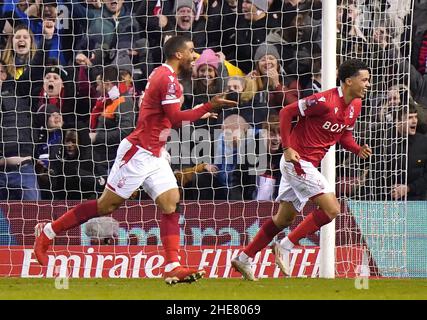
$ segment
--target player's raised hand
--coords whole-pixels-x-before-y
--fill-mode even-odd
[[[224,108],[232,108],[237,106],[239,102],[235,101],[229,100],[225,98],[226,93],[222,93],[213,97],[210,101],[212,107],[211,111],[216,113]]]
[[[50,20],[43,20],[42,25],[43,34],[45,38],[45,39],[49,40],[52,39],[55,31],[55,22],[54,22]]]
[[[362,146],[358,154],[359,157],[363,159],[365,159],[372,155],[372,151],[368,145],[366,144]]]
[[[290,162],[299,162],[300,158],[300,156],[297,151],[289,147],[284,151],[284,153],[285,161]]]

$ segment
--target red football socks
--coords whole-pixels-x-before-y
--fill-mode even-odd
[[[165,265],[175,262],[179,262],[180,235],[179,220],[179,213],[176,212],[171,214],[162,214],[160,224],[160,233],[161,239],[165,253]]]
[[[331,220],[322,209],[316,209],[307,216],[288,236],[288,238],[292,243],[297,244],[299,243],[299,240],[317,231],[324,225],[330,222]]]
[[[271,218],[263,224],[258,232],[250,244],[245,248],[243,252],[248,256],[252,258],[254,257],[256,253],[266,247],[272,240],[281,230],[276,226]]]
[[[80,204],[71,209],[64,214],[56,220],[52,222],[52,228],[55,233],[58,234],[62,232],[73,228],[82,224],[90,219],[98,216],[97,209],[97,200],[91,200]]]

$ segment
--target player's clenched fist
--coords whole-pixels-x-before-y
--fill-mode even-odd
[[[289,147],[284,150],[284,153],[285,161],[290,162],[299,162],[300,158],[300,156],[297,151]]]

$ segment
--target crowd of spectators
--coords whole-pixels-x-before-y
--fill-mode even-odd
[[[224,111],[215,118],[203,119],[184,127],[172,137],[168,145],[182,144],[178,151],[189,148],[189,164],[183,154],[171,154],[171,162],[183,191],[183,200],[274,200],[280,180],[279,164],[281,153],[278,113],[282,107],[321,90],[321,40],[322,0],[9,0],[0,3],[0,97],[1,107],[0,130],[0,200],[72,199],[95,198],[102,192],[119,144],[134,128],[147,79],[152,70],[163,63],[162,45],[174,34],[186,35],[193,40],[198,56],[190,79],[181,79],[184,97],[182,109],[195,108],[220,92],[233,92],[238,102],[238,108]],[[364,59],[372,69],[372,89],[366,101],[356,134],[360,144],[367,143],[374,149],[374,160],[365,162],[353,159],[339,148],[337,152],[338,193],[342,196],[370,199],[427,199],[427,151],[419,146],[426,145],[427,121],[427,25],[425,18],[427,0],[415,0],[412,21],[410,1],[376,0],[337,0],[337,63],[350,56]],[[135,193],[141,198],[146,197],[142,191]]]

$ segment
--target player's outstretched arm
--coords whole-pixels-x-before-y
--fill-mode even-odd
[[[174,127],[180,126],[183,121],[189,122],[193,122],[200,119],[207,113],[211,112],[212,106],[209,102],[201,105],[196,108],[182,111],[181,109],[180,103],[171,104],[169,105],[165,105],[163,108],[167,117],[171,122]]]
[[[216,113],[220,111],[225,108],[232,108],[237,106],[239,102],[235,101],[229,100],[225,98],[226,94],[227,93],[220,93],[222,94],[215,95],[210,101],[210,103],[212,106],[211,112],[212,111]]]
[[[166,115],[171,122],[174,127],[181,124],[184,121],[188,121],[193,122],[202,118],[206,118],[205,114],[213,114],[226,107],[233,107],[237,106],[237,102],[225,99],[223,94],[215,96],[209,102],[199,105],[195,108],[188,110],[180,111],[180,104],[177,103],[164,106],[164,108]]]

